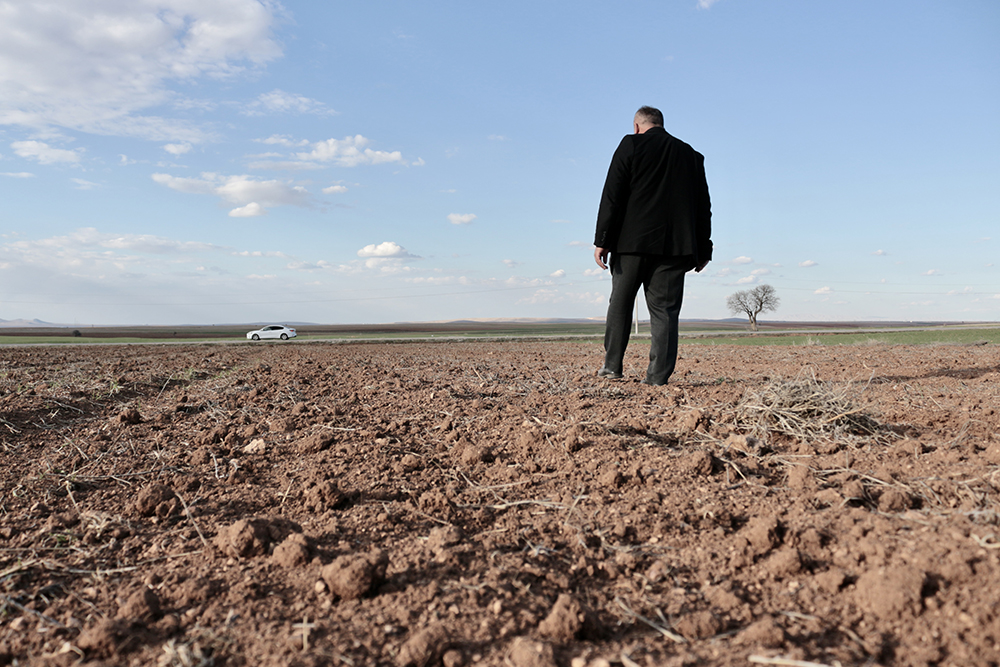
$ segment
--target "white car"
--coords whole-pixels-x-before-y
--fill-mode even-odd
[[[246,335],[247,339],[256,341],[257,340],[270,338],[277,339],[286,340],[297,337],[295,329],[281,325],[270,325],[257,330],[248,332]]]

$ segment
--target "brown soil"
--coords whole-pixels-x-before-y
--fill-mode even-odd
[[[380,345],[282,344],[5,348],[0,360],[0,664],[261,665],[490,665],[539,666],[816,664],[825,665],[997,665],[1000,661],[1000,508],[1000,350],[993,346],[722,347],[683,345],[678,371],[668,388],[641,385],[644,345],[634,344],[624,381],[599,381],[600,347],[588,341]]]

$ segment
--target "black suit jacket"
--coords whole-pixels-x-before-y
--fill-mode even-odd
[[[686,143],[672,136],[661,127],[653,127],[643,133],[624,136],[613,156],[602,195],[595,234],[595,246],[619,253],[636,253],[672,256],[692,256],[695,265],[712,259],[711,224],[711,207],[703,156]]]

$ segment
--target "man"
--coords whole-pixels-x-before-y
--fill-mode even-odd
[[[704,157],[690,146],[664,131],[662,112],[644,105],[633,117],[634,134],[625,136],[613,156],[601,198],[595,236],[595,261],[604,270],[610,265],[613,283],[606,323],[604,365],[597,373],[602,378],[621,379],[636,294],[641,284],[650,316],[652,338],[645,384],[665,385],[675,367],[678,347],[678,323],[682,300],[685,273],[693,268],[700,273],[712,258],[710,198],[704,168]]]

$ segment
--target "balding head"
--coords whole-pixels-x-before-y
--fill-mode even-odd
[[[636,113],[634,117],[634,126],[636,134],[641,134],[653,127],[663,127],[663,114],[658,109],[648,106],[642,106]]]

